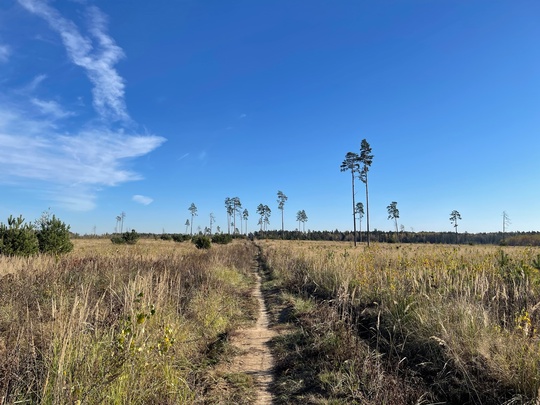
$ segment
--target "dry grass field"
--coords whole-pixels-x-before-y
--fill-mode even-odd
[[[212,367],[219,359],[224,338],[228,332],[254,320],[255,304],[250,294],[253,283],[252,265],[254,247],[246,242],[235,242],[226,246],[215,245],[208,251],[199,251],[189,242],[179,243],[141,239],[137,245],[114,245],[108,240],[75,240],[75,251],[62,257],[38,256],[27,258],[0,257],[0,404],[22,403],[31,404],[146,404],[213,403],[211,388],[219,377],[212,375]]]
[[[508,247],[374,244],[369,250],[362,246],[355,249],[345,243],[267,241],[259,243],[265,255],[269,291],[281,290],[281,311],[275,319],[285,319],[297,326],[294,332],[276,340],[277,374],[276,390],[281,403],[435,404],[537,404],[540,384],[540,249]]]
[[[261,248],[265,295],[278,336],[271,342],[276,366],[272,390],[277,403],[350,404],[539,404],[540,373],[540,248],[381,244],[353,249],[350,243],[295,241],[236,241],[228,245],[214,245],[208,250],[197,250],[192,243],[142,239],[135,245],[115,245],[104,239],[75,240],[75,251],[60,257],[40,255],[28,258],[0,257],[0,404],[179,404],[248,403],[254,394],[252,377],[227,371],[231,354],[227,336],[254,321],[257,306],[251,293],[254,283],[253,260]]]

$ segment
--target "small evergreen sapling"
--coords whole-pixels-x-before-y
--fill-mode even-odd
[[[42,213],[42,217],[35,222],[36,234],[39,245],[39,249],[41,253],[58,254],[62,254],[67,253],[73,250],[73,244],[70,240],[70,226],[61,221],[54,215],[51,216],[49,211]]]
[[[11,215],[7,221],[7,226],[0,222],[0,254],[10,256],[29,256],[38,253],[39,249],[38,240],[32,225],[24,223],[25,219],[21,216],[16,218]]]

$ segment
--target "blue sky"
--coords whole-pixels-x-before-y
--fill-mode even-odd
[[[459,231],[486,232],[501,230],[503,210],[509,214],[512,231],[540,230],[538,206],[540,199],[540,48],[539,1],[454,0],[346,1],[234,0],[132,1],[4,0],[0,3],[0,222],[12,214],[32,220],[49,208],[78,233],[113,232],[118,214],[126,212],[125,227],[144,232],[183,232],[192,201],[199,209],[193,225],[207,227],[211,211],[221,229],[226,229],[225,197],[238,196],[249,213],[249,230],[257,229],[256,207],[260,202],[272,208],[271,229],[282,226],[275,196],[279,189],[286,193],[285,228],[295,230],[297,210],[307,211],[306,229],[351,229],[350,175],[338,169],[348,151],[358,152],[363,137],[370,143],[375,157],[370,172],[370,228],[392,230],[394,224],[387,219],[386,206],[397,200],[401,223],[408,230],[453,230],[448,214],[455,209],[462,215]],[[357,182],[357,200],[365,203],[363,183]]]

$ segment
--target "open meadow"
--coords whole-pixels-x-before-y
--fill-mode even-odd
[[[226,369],[238,348],[230,347],[228,335],[256,320],[257,304],[251,292],[255,283],[254,260],[260,251],[260,271],[272,328],[277,332],[270,345],[275,359],[274,382],[271,387],[275,403],[352,404],[537,404],[540,381],[540,248],[519,247],[381,244],[353,247],[349,242],[326,242],[263,240],[256,241],[236,240],[227,245],[213,244],[211,248],[198,250],[192,243],[142,239],[135,245],[115,245],[104,239],[76,239],[74,251],[63,256],[39,255],[23,258],[0,256],[0,403],[53,404],[174,404],[253,403],[253,377]]]
[[[537,404],[540,384],[540,249],[515,247],[375,244],[368,249],[361,245],[355,249],[345,243],[267,241],[259,243],[264,253],[267,276],[266,291],[281,291],[281,297],[274,302],[282,308],[274,312],[276,323],[285,319],[297,326],[292,333],[284,334],[276,340],[276,394],[282,403],[433,404]]]
[[[40,255],[26,258],[0,256],[0,404],[73,404],[77,403],[92,404],[168,404],[214,402],[212,391],[223,377],[212,373],[212,368],[223,351],[223,338],[229,331],[252,321],[256,305],[251,296],[251,287],[254,281],[252,266],[254,247],[246,242],[236,242],[226,246],[214,245],[211,250],[197,250],[191,242],[179,243],[154,240],[141,240],[135,245],[114,245],[107,239],[74,240],[75,251],[60,257]]]

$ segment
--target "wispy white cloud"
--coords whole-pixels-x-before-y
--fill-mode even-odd
[[[132,198],[132,200],[136,202],[144,205],[148,205],[152,203],[153,201],[153,199],[149,197],[141,195],[134,195]]]
[[[247,116],[248,115],[244,113],[240,115],[239,118],[240,119],[246,118]]]
[[[82,130],[75,134],[67,135],[55,132],[47,122],[20,116],[17,112],[0,110],[0,183],[24,184],[28,181],[37,181],[43,184],[44,193],[43,198],[49,198],[74,210],[85,210],[93,208],[97,191],[104,186],[115,186],[126,182],[143,179],[141,175],[129,169],[128,164],[131,159],[147,154],[161,145],[166,140],[160,136],[142,134],[130,135],[104,128],[94,128]]]
[[[165,142],[164,138],[146,133],[138,133],[121,127],[126,125],[133,130],[133,122],[127,112],[124,99],[124,81],[113,67],[125,54],[107,34],[106,17],[96,6],[88,8],[88,29],[84,36],[73,22],[65,18],[46,0],[17,0],[26,10],[44,19],[53,31],[59,33],[71,62],[84,69],[92,85],[93,107],[103,120],[97,122],[93,120],[80,125],[78,129],[69,129],[68,124],[74,125],[74,121],[64,120],[76,114],[53,99],[36,96],[47,77],[43,74],[36,76],[24,87],[0,95],[0,183],[32,190],[42,199],[73,210],[92,210],[97,203],[99,191],[106,187],[117,186],[126,182],[142,179],[142,175],[131,169],[132,159],[148,154]],[[150,204],[149,197],[137,196],[137,202]],[[84,106],[84,101],[80,98],[78,107]]]
[[[31,98],[31,103],[38,108],[39,112],[43,115],[48,116],[55,120],[66,118],[75,115],[73,112],[65,111],[61,105],[55,101],[51,100],[43,100],[35,98]]]
[[[184,159],[185,158],[189,156],[189,153],[185,153],[185,154],[181,156],[181,157],[177,159],[179,161]]]
[[[44,1],[36,0],[18,0],[24,8],[47,21],[51,29],[59,33],[69,56],[73,63],[84,69],[93,85],[93,103],[96,110],[103,118],[125,121],[130,121],[124,101],[124,81],[114,68],[115,64],[125,56],[123,51],[106,32],[106,16],[96,7],[89,7],[89,32],[91,37],[82,35],[76,25],[71,21],[63,17],[59,12]]]
[[[207,152],[204,150],[200,152],[198,156],[199,160],[205,160],[207,156]]]
[[[6,45],[4,45],[0,44],[0,63],[8,62],[11,51],[10,53],[10,48]]]
[[[47,77],[47,75],[43,74],[41,74],[34,77],[29,84],[25,86],[22,90],[23,93],[33,93]]]

